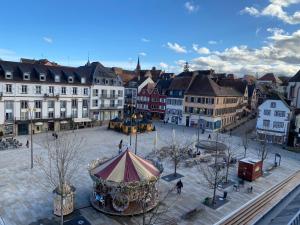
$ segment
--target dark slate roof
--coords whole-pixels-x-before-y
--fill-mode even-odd
[[[243,80],[237,79],[222,79],[217,81],[218,85],[222,86],[223,87],[229,87],[233,88],[237,91],[243,95],[244,95],[245,91],[245,90],[247,86],[246,82],[241,81]]]
[[[5,72],[9,71],[13,73],[13,81],[18,81],[26,83],[34,82],[47,83],[67,83],[68,77],[71,76],[74,78],[74,82],[71,84],[81,84],[81,78],[86,78],[86,83],[82,85],[91,84],[95,78],[104,78],[112,80],[117,80],[116,84],[121,85],[122,83],[119,77],[115,74],[111,68],[104,67],[103,65],[98,62],[94,62],[88,65],[77,67],[55,66],[43,65],[43,64],[27,62],[16,62],[4,61],[0,60],[0,80],[5,80]],[[23,80],[23,73],[30,73],[30,80]],[[46,74],[46,81],[40,81],[40,74]],[[60,75],[60,82],[54,82],[55,75]]]
[[[189,95],[204,96],[242,96],[241,94],[234,89],[229,87],[222,87],[220,86],[210,78],[208,76],[204,75],[196,75],[198,76],[194,76],[185,94]]]
[[[169,88],[169,87],[171,83],[172,79],[162,79],[158,81],[156,85],[157,88],[160,93],[165,94]]]
[[[148,80],[148,77],[143,77],[137,76],[139,77],[136,77],[132,79],[125,84],[125,87],[135,88],[139,88],[137,87],[142,84],[147,78]]]
[[[272,81],[274,83],[282,83],[282,81],[276,76],[272,73],[268,73],[266,74],[257,80],[266,81]]]
[[[289,79],[289,82],[300,82],[300,69],[293,77]]]
[[[173,78],[171,83],[169,87],[169,90],[180,90],[185,91],[188,87],[192,78],[192,76],[175,76],[177,77]]]
[[[256,87],[255,88],[255,84],[252,84],[248,85],[248,97],[252,97],[254,91]]]

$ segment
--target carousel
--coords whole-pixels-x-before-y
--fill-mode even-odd
[[[94,182],[93,187],[93,193],[91,196],[91,203],[94,208],[102,212],[113,215],[135,215],[147,212],[155,207],[158,203],[158,192],[156,184],[160,176],[160,172],[151,162],[136,155],[128,149],[127,149],[120,154],[108,160],[94,160],[89,166],[89,173]]]

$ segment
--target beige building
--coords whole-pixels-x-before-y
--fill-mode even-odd
[[[229,125],[242,116],[244,110],[247,103],[247,93],[243,94],[239,92],[233,88],[220,86],[213,80],[209,76],[203,75],[194,76],[188,88],[185,93],[184,109],[184,113],[185,121],[187,126],[197,126],[199,122],[201,128],[209,130],[218,130],[223,128]]]

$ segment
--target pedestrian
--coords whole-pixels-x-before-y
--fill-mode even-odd
[[[210,140],[211,139],[211,135],[209,133],[208,139]]]
[[[119,154],[122,152],[123,142],[122,138],[119,144]]]
[[[183,188],[183,184],[181,180],[181,178],[177,183],[176,185],[177,189],[177,193],[180,194],[181,194],[181,189]]]
[[[27,140],[26,145],[27,148],[29,148],[29,140]]]

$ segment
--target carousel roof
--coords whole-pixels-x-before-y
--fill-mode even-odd
[[[156,179],[160,174],[159,170],[149,161],[142,158],[138,156],[133,153],[128,149],[119,155],[110,159],[103,163],[98,166],[91,171],[93,175],[99,178],[107,181],[118,182],[127,182],[125,183],[134,182],[138,182],[148,180]]]

